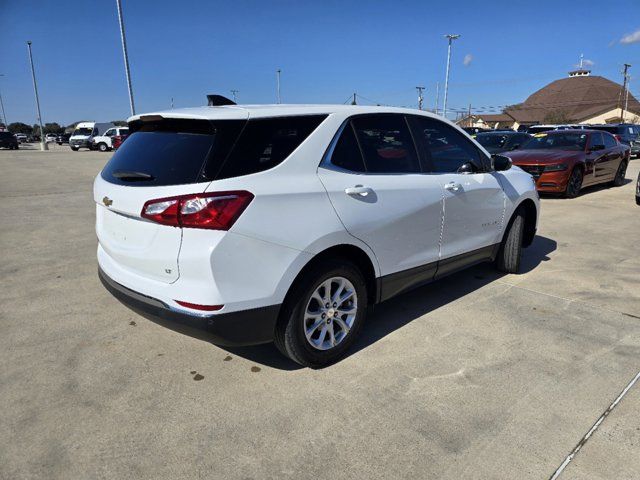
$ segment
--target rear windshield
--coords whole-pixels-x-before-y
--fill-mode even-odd
[[[211,121],[201,120],[172,120],[164,119],[148,122],[133,122],[130,126],[130,135],[107,164],[101,174],[104,179],[112,183],[131,186],[160,186],[195,183],[247,175],[269,169],[284,161],[327,116],[300,116],[264,119]]]
[[[0,138],[13,138],[13,134],[12,134],[9,132],[0,132]]]
[[[596,130],[605,131],[613,134],[617,134],[619,130],[619,126],[591,126],[588,128]]]

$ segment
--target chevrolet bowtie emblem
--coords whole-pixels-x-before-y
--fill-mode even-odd
[[[103,204],[108,207],[112,205],[113,201],[109,197],[105,196],[102,200]]]

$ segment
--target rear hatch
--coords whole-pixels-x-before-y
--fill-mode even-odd
[[[132,274],[171,284],[179,278],[178,258],[182,239],[182,228],[156,223],[142,217],[142,209],[148,201],[181,195],[204,192],[231,148],[246,122],[246,114],[242,111],[236,111],[233,119],[217,121],[198,119],[174,119],[157,116],[144,116],[130,124],[131,134],[109,161],[94,183],[94,199],[96,203],[96,230],[100,246],[116,266]]]

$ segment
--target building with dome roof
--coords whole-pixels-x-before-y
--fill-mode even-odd
[[[594,124],[623,122],[640,123],[640,102],[629,93],[627,98],[623,98],[623,86],[604,77],[591,75],[591,71],[580,68],[570,72],[568,77],[554,81],[532,94],[522,103],[508,107],[500,114],[479,114],[460,120],[458,124],[489,128],[517,128],[521,125],[552,124],[562,123],[577,124]],[[623,113],[624,104],[627,106]]]

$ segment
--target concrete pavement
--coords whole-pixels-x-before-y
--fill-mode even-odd
[[[79,478],[376,479],[404,478],[487,479],[548,479],[591,426],[640,368],[640,208],[634,204],[633,182],[619,188],[593,188],[574,200],[544,198],[539,236],[524,254],[522,275],[500,275],[488,265],[476,267],[379,305],[349,357],[324,370],[301,369],[284,359],[270,345],[230,351],[158,326],[122,306],[106,292],[96,277],[94,215],[90,184],[110,155],[96,152],[72,152],[66,146],[49,151],[0,151],[0,227],[0,363],[0,478]],[[559,478],[633,478],[640,470],[639,389],[635,386]],[[627,178],[637,178],[640,160],[630,165]]]

